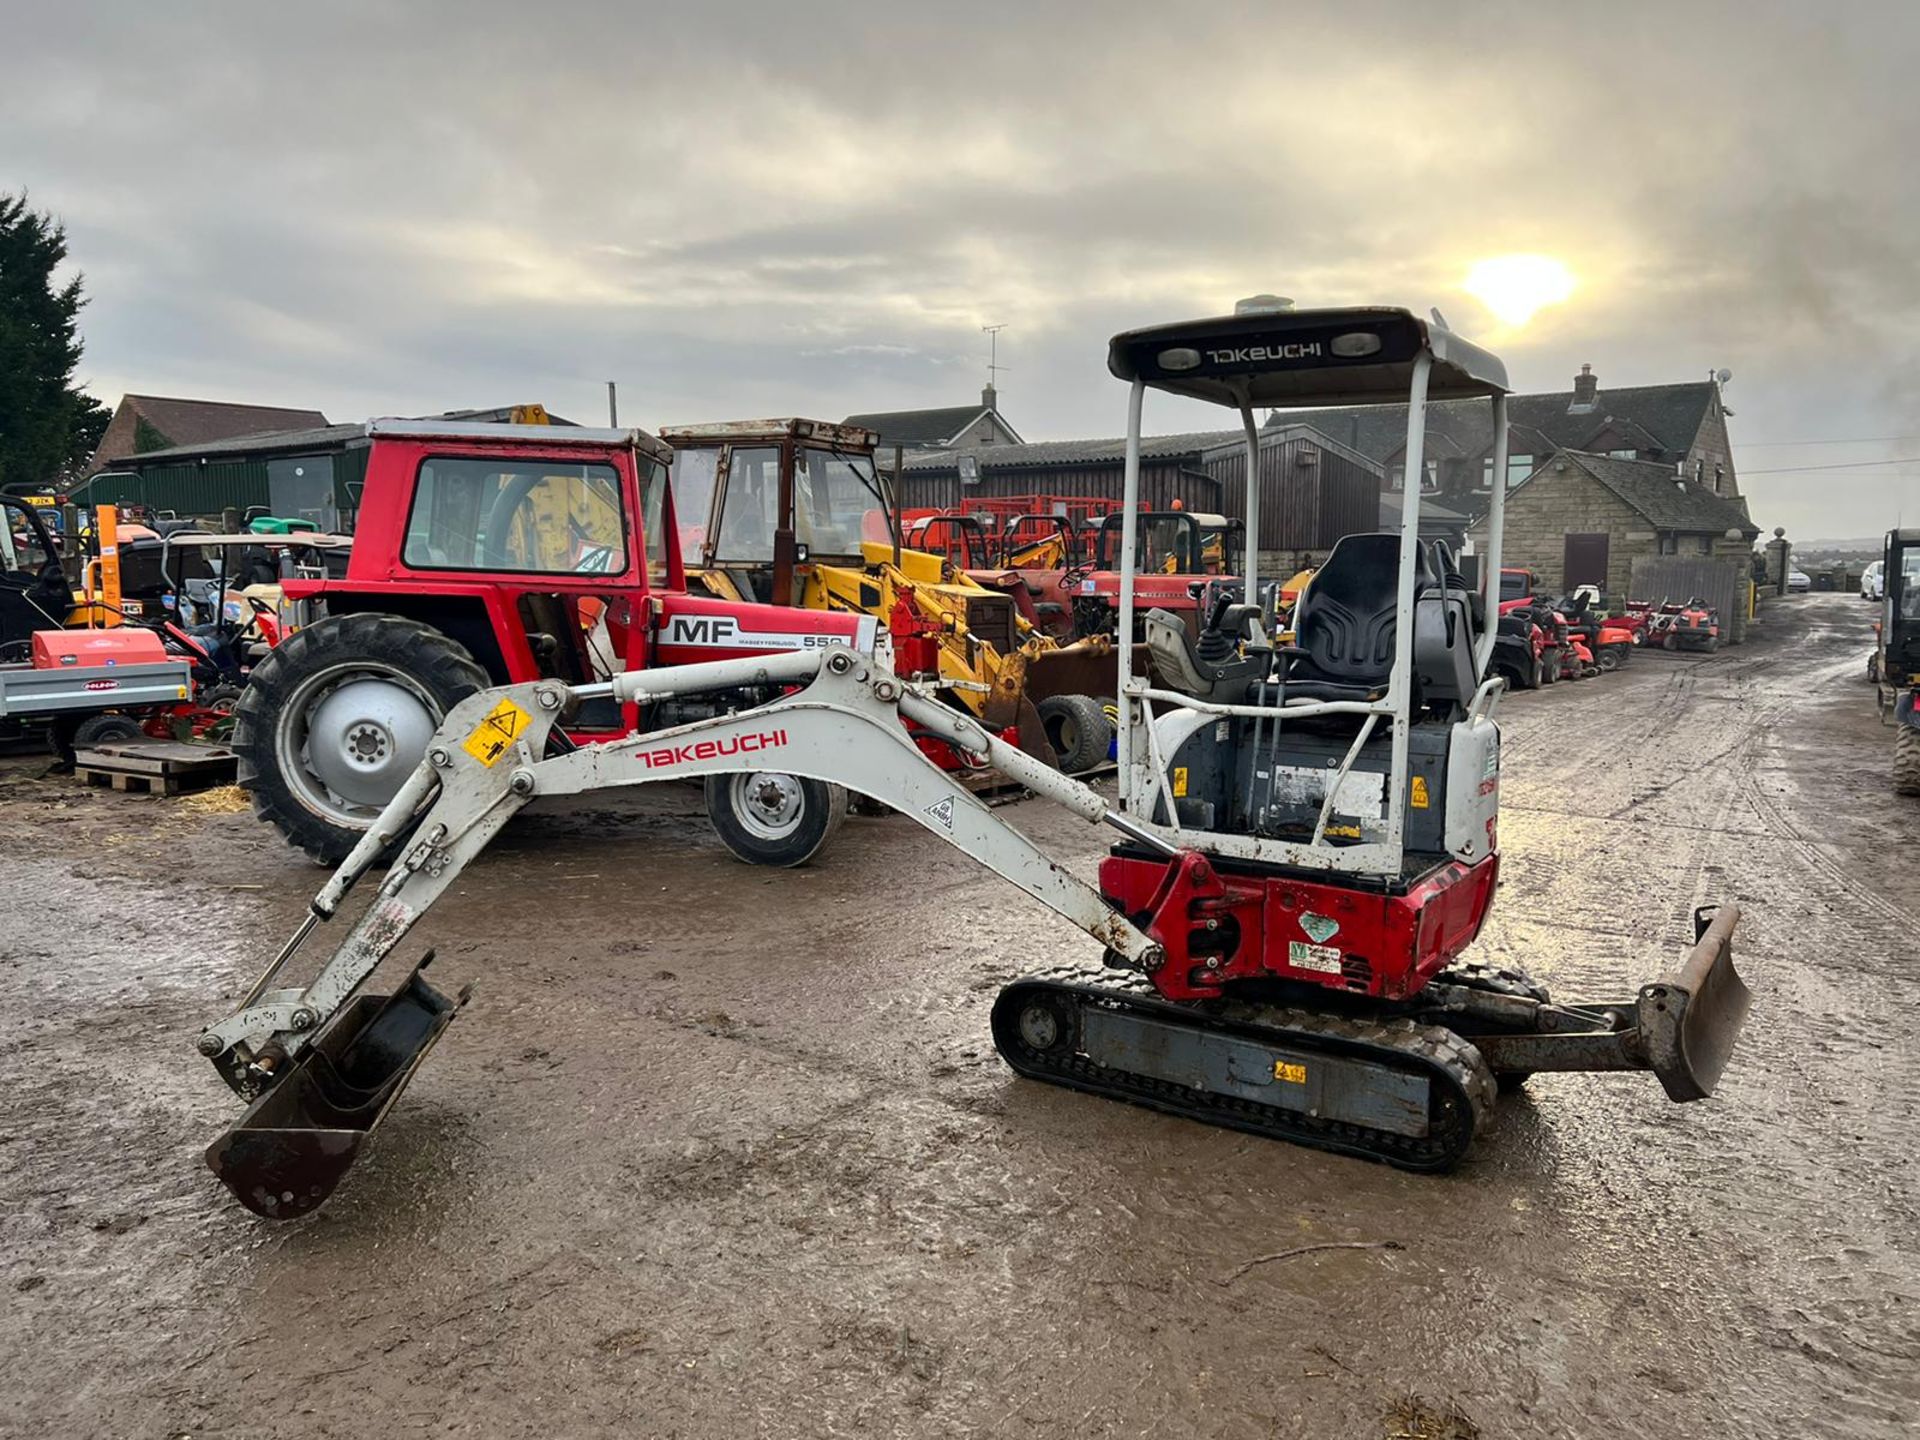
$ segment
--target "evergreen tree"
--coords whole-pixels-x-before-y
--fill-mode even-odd
[[[30,211],[26,196],[0,193],[0,486],[48,484],[75,473],[97,443],[111,415],[71,383],[82,349],[76,321],[84,299],[79,275],[56,289],[54,274],[68,254],[63,227],[50,216]]]

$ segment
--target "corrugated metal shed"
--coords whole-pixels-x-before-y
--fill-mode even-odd
[[[244,509],[268,504],[267,463],[257,460],[206,464],[180,464],[150,467],[139,471],[114,471],[101,473],[75,492],[75,500],[84,504],[141,505],[155,513],[170,512],[180,516],[219,516],[225,508]]]

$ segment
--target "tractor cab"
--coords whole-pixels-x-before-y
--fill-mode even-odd
[[[1894,786],[1897,793],[1920,795],[1920,529],[1898,529],[1888,533],[1882,558],[1883,608],[1875,669],[1883,706],[1890,708],[1896,724]]]
[[[1241,522],[1224,515],[1175,510],[1141,512],[1133,528],[1134,567],[1139,574],[1202,576],[1237,575],[1242,567],[1245,531]],[[1123,544],[1124,518],[1119,514],[1104,516],[1093,535],[1092,567],[1098,571],[1119,571]]]
[[[659,434],[674,449],[673,482],[680,546],[690,572],[708,592],[724,598],[782,605],[798,605],[817,564],[860,567],[871,545],[894,551],[898,538],[894,505],[873,461],[876,434],[860,428],[802,419],[777,419],[666,427]]]

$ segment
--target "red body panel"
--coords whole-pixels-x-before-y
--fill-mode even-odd
[[[1170,861],[1112,854],[1100,864],[1100,891],[1127,915],[1150,917],[1144,927],[1167,951],[1167,961],[1151,978],[1163,997],[1181,1001],[1219,996],[1224,985],[1238,980],[1279,979],[1319,985],[1377,998],[1399,1000],[1415,995],[1475,939],[1491,905],[1498,868],[1497,853],[1472,864],[1450,860],[1425,873],[1401,895],[1356,890],[1332,877],[1311,880],[1296,872],[1251,875],[1222,873],[1195,851]]]
[[[51,669],[165,662],[169,657],[159,634],[142,626],[124,626],[111,629],[35,631],[31,640],[31,666],[36,669]]]
[[[667,666],[737,658],[788,650],[821,649],[837,644],[872,651],[877,622],[873,616],[731,601],[683,594],[660,594],[655,597],[660,619],[654,645],[653,664]]]

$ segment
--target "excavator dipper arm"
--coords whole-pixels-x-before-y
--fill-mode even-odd
[[[1084,817],[1173,854],[1167,845],[1111,809],[1100,795],[998,739],[975,721],[899,679],[867,655],[836,648],[631,673],[604,685],[577,687],[546,681],[496,688],[471,697],[448,713],[418,770],[312,902],[310,915],[236,1011],[201,1034],[198,1046],[236,1091],[254,1101],[268,1094],[311,1045],[317,1045],[368,977],[521,808],[538,796],[566,795],[759,768],[843,784],[899,811],[1078,925],[1126,966],[1149,971],[1159,963],[1161,947],[918,752],[901,717],[988,760],[1000,772]],[[720,717],[547,756],[548,734],[574,702],[604,694],[644,704],[690,693],[783,683],[805,687],[767,704]],[[271,990],[271,981],[318,924],[333,917],[358,879],[399,841],[400,850],[372,902],[309,985]],[[394,1067],[418,1053],[335,1040],[332,1064],[383,1084]],[[438,1010],[412,1027],[439,1033]]]

